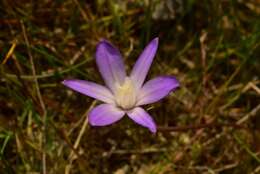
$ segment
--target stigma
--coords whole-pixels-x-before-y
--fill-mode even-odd
[[[117,84],[116,87],[115,96],[116,104],[121,108],[127,110],[131,109],[135,107],[136,103],[137,94],[135,86],[132,80],[128,77],[126,77],[124,83],[121,85]]]

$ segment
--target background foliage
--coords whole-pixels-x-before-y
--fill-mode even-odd
[[[171,173],[182,174],[220,173],[241,174],[260,174],[260,93],[259,84],[260,64],[259,60],[260,50],[259,42],[260,38],[260,0],[166,0],[162,1],[156,0],[126,1],[120,0],[104,1],[64,0],[20,1],[0,0],[0,7],[0,156],[0,173],[46,173],[50,174],[65,173],[114,173],[118,174],[131,173],[142,174],[146,173],[163,174]],[[86,79],[103,83],[95,65],[94,55],[96,44],[104,37],[119,47],[129,70],[146,44],[157,35],[160,39],[159,50],[149,74],[150,78],[160,74],[174,75],[181,81],[181,88],[162,101],[147,108],[159,126],[159,132],[154,136],[146,129],[131,122],[127,117],[118,123],[111,126],[97,128],[88,126],[86,116],[90,108],[97,104],[92,99],[71,91],[62,85],[61,80],[69,78]]]

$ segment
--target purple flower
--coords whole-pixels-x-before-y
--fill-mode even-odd
[[[173,76],[159,76],[145,83],[144,82],[158,47],[158,38],[155,38],[147,45],[135,64],[129,76],[126,75],[125,69],[121,55],[118,49],[108,42],[104,40],[99,43],[96,50],[96,62],[99,70],[105,82],[106,86],[103,86],[89,81],[79,80],[64,80],[63,84],[72,89],[83,94],[104,102],[106,104],[101,104],[91,110],[89,114],[89,123],[94,126],[103,126],[111,124],[121,119],[125,114],[136,123],[148,128],[151,132],[156,133],[156,125],[153,118],[140,106],[156,102],[169,94],[173,90],[179,87],[179,83]]]

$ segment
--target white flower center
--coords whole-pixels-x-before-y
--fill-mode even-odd
[[[132,81],[129,77],[126,77],[126,78],[123,84],[116,87],[115,96],[116,104],[120,107],[127,110],[132,108],[134,107],[136,103],[137,93],[134,85]]]

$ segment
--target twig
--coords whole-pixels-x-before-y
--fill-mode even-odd
[[[43,149],[42,158],[42,169],[43,174],[46,174],[46,154],[44,148],[45,148],[46,138],[46,113],[47,115],[45,104],[44,104],[40,90],[38,81],[36,77],[36,71],[33,59],[32,53],[31,53],[29,41],[27,36],[25,27],[23,23],[23,21],[21,21],[21,23],[23,34],[25,41],[27,49],[30,62],[33,76],[33,78],[35,85],[36,91],[40,104],[43,114],[43,131],[42,129],[43,134],[42,139],[42,143],[41,145]]]
[[[107,157],[112,155],[113,154],[121,155],[130,154],[143,154],[158,153],[166,152],[169,151],[165,148],[158,149],[156,148],[148,148],[146,149],[139,149],[133,150],[125,149],[127,150],[122,149],[114,150],[112,148],[112,150],[108,152],[104,152],[102,155],[103,157]]]
[[[51,77],[58,73],[61,74],[63,74],[71,71],[78,68],[79,67],[85,64],[88,60],[87,59],[83,61],[78,64],[75,65],[70,67],[70,68],[62,70],[57,72],[58,71],[47,72],[49,73],[43,73],[40,75],[33,75],[35,76],[29,75],[20,75],[20,78],[26,80],[34,80],[35,78],[38,79],[46,78]],[[13,74],[6,73],[5,76],[11,78],[17,78],[17,75]]]
[[[76,62],[79,57],[83,54],[87,47],[86,45],[83,45],[77,53],[76,51],[76,53],[72,58],[70,61],[70,64],[73,65],[74,63],[75,62]]]
[[[202,80],[203,88],[205,89],[207,81],[206,66],[207,50],[207,46],[205,42],[206,42],[207,37],[208,33],[205,31],[203,31],[199,39],[200,40],[200,44],[201,58],[202,67],[203,71],[203,75]],[[202,90],[205,91],[207,90]]]
[[[232,124],[228,123],[224,124],[223,122],[223,124],[217,123],[207,123],[205,124],[192,125],[184,126],[168,127],[158,127],[158,130],[161,131],[184,131],[198,129],[206,128],[219,127],[231,127],[240,129],[244,129],[246,128],[242,126],[237,124]]]
[[[243,117],[234,124],[239,125],[240,125],[250,118],[251,117],[255,115],[256,115],[256,114],[260,108],[260,104],[258,105]],[[214,137],[210,139],[206,142],[202,145],[204,146],[207,146],[215,140],[219,139],[220,138],[224,135],[224,132],[222,132],[218,134]]]
[[[89,18],[87,14],[86,13],[86,12],[82,7],[78,1],[79,0],[73,0],[76,5],[77,5],[82,16],[87,23],[89,23]]]
[[[7,53],[2,63],[0,64],[4,65],[11,56],[13,53],[17,43],[17,41],[15,40],[12,45],[8,52]]]
[[[247,114],[239,120],[237,122],[238,125],[242,124],[244,122],[250,118],[252,116],[256,115],[256,114],[260,109],[260,104],[259,104]]]
[[[258,166],[254,171],[249,174],[258,174],[260,171],[260,166]]]
[[[83,115],[85,118],[83,122],[82,126],[75,142],[74,141],[73,149],[76,150],[77,150],[78,147],[82,137],[87,127],[88,121],[88,117],[86,116],[89,111],[95,106],[96,102],[95,100]],[[78,155],[72,150],[69,156],[69,164],[65,166],[67,167],[65,169],[65,174],[69,174],[70,172],[71,167],[72,163],[76,158]]]
[[[225,165],[222,167],[215,169],[213,170],[218,173],[225,171],[226,170],[228,170],[234,168],[240,163],[236,162],[234,163]]]
[[[174,166],[174,168],[178,168],[190,170],[195,170],[206,171],[210,173],[217,173],[227,170],[231,169],[235,167],[240,163],[236,162],[234,163],[229,164],[222,166],[224,167],[214,169],[207,166],[182,166],[178,165]]]

